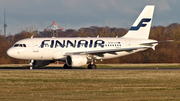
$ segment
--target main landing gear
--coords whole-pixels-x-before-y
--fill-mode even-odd
[[[93,62],[93,58],[91,62],[87,67],[89,69],[97,69],[97,67]]]
[[[94,64],[90,64],[86,67],[89,69],[97,69],[96,65]]]
[[[63,69],[72,69],[72,67],[67,65],[68,64],[64,64]]]

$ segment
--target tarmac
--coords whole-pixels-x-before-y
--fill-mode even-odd
[[[159,63],[157,64],[97,64],[97,67],[101,65],[105,65],[110,66],[112,67],[110,68],[107,67],[105,68],[89,69],[81,67],[74,67],[71,69],[63,69],[63,64],[51,64],[47,66],[43,67],[38,67],[31,69],[34,70],[146,70],[144,71],[151,70],[180,70],[180,68],[173,68],[173,66],[180,66],[180,63],[165,63],[167,64],[163,63],[164,64]],[[0,70],[30,70],[30,68],[29,64],[4,64],[0,65]],[[118,66],[123,67],[130,66],[130,67],[132,66],[132,68],[114,68],[111,66]],[[154,68],[142,68],[142,66],[151,66]],[[172,66],[172,69],[171,67],[167,68],[163,68],[163,66]],[[158,66],[161,66],[161,68],[158,68]],[[135,67],[134,69],[133,67],[134,65]]]

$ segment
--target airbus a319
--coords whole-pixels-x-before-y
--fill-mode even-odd
[[[82,66],[88,64],[87,68],[90,69],[95,69],[97,68],[93,61],[96,60],[110,59],[127,55],[140,51],[147,50],[145,49],[151,48],[155,50],[155,47],[159,42],[155,40],[149,39],[149,34],[153,16],[154,9],[155,5],[147,5],[143,10],[130,29],[125,36],[121,37],[112,38],[108,37],[103,37],[79,38],[75,37],[69,38],[36,38],[31,38],[23,39],[15,43],[12,47],[7,50],[7,55],[13,58],[27,60],[29,60],[31,65],[34,67],[35,66],[44,66],[49,64],[55,61],[64,61],[65,63],[63,67],[65,69],[69,68]]]

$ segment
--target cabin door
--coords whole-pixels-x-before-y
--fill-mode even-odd
[[[33,41],[32,44],[33,42],[33,52],[39,52],[39,47],[37,43],[37,41]]]

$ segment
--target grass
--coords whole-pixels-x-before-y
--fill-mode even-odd
[[[97,64],[97,68],[123,68],[121,69],[126,68],[147,68],[145,69],[152,68],[180,68],[180,64]],[[83,66],[83,68],[87,68],[87,66]]]
[[[102,65],[98,65],[98,68],[157,68],[155,67],[162,68],[180,68],[180,65],[172,65],[160,66],[162,65],[158,66],[160,65],[148,66],[114,66]]]
[[[31,70],[0,70],[0,100],[24,100],[29,101],[27,100],[32,100],[36,101],[41,100],[49,101],[50,100],[71,100],[75,101],[84,100],[102,101],[117,100],[161,100],[168,100],[166,101],[173,100],[180,100],[180,71],[172,71],[174,70],[168,71],[129,71],[131,70],[126,71],[122,71],[110,70],[112,71],[104,70],[97,71],[91,70]]]

